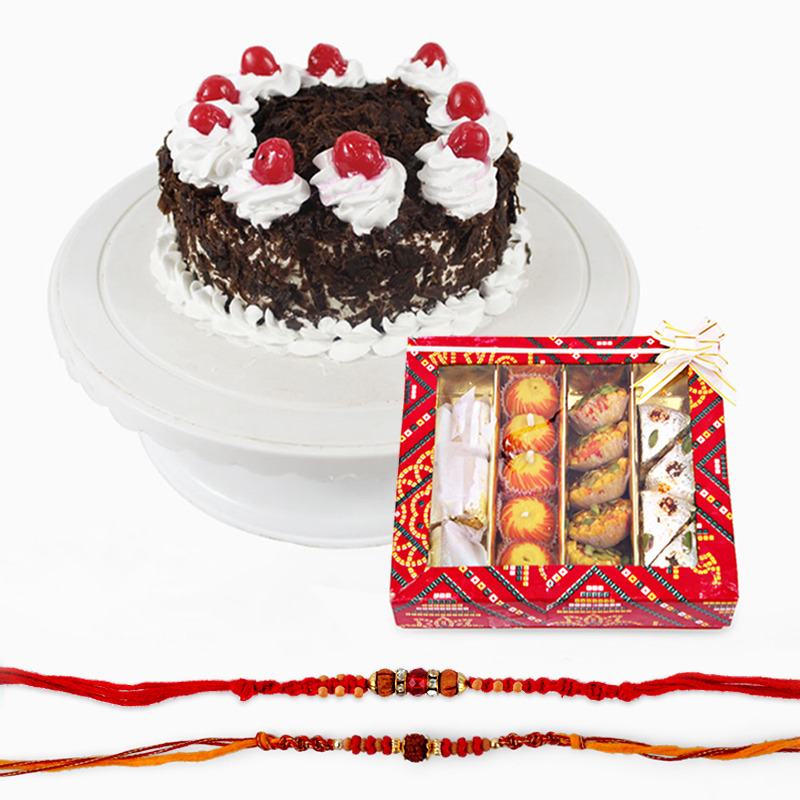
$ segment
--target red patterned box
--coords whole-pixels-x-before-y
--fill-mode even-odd
[[[409,339],[392,555],[391,600],[397,624],[406,627],[655,627],[720,628],[730,624],[738,597],[737,574],[727,466],[723,400],[690,365],[682,374],[686,415],[691,422],[672,446],[681,447],[693,470],[694,493],[691,522],[680,529],[684,546],[694,546],[692,566],[679,565],[674,559],[661,566],[645,566],[653,547],[653,536],[645,532],[653,519],[651,501],[661,501],[655,491],[633,489],[636,469],[647,475],[648,487],[655,467],[637,467],[656,433],[647,438],[647,420],[634,388],[628,392],[629,421],[639,420],[630,431],[630,552],[611,564],[574,565],[566,551],[567,527],[572,532],[578,511],[573,507],[573,456],[566,443],[578,436],[566,419],[587,400],[568,400],[578,376],[587,375],[574,365],[594,365],[597,372],[612,365],[625,365],[632,384],[667,348],[653,337],[543,338],[434,337]],[[564,365],[548,368],[564,405],[553,420],[563,433],[563,483],[560,518],[555,528],[562,544],[550,544],[554,563],[536,566],[500,566],[497,562],[509,544],[499,532],[500,488],[495,509],[490,511],[495,538],[486,545],[487,561],[480,565],[439,566],[428,563],[432,544],[431,517],[438,387],[441,394],[442,375],[459,375],[442,367],[480,365],[496,370],[495,393],[499,399],[518,376],[539,373],[542,365]],[[495,476],[510,458],[495,454]],[[494,421],[498,453],[502,419]],[[588,546],[591,559],[604,552]],[[499,416],[505,400],[496,400]],[[600,511],[594,503],[588,515]],[[551,501],[557,515],[558,501]]]

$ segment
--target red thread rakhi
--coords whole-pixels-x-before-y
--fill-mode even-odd
[[[583,696],[593,700],[616,699],[629,702],[643,696],[656,696],[677,691],[705,691],[728,692],[784,699],[800,699],[800,680],[757,677],[739,677],[689,672],[644,682],[613,684],[601,682],[582,682],[568,678],[551,679],[547,678],[503,679],[469,677],[454,670],[379,670],[368,677],[340,674],[332,678],[325,675],[289,681],[265,680],[212,680],[123,684],[64,676],[50,676],[17,669],[0,667],[0,685],[20,685],[63,692],[121,706],[146,706],[174,698],[210,692],[232,692],[244,701],[258,694],[271,695],[363,696],[367,691],[382,696],[426,695],[451,697],[469,691],[539,694],[556,693],[562,696]]]

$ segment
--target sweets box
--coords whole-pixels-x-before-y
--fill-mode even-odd
[[[643,398],[636,382],[656,367],[655,360],[666,348],[654,337],[540,338],[433,337],[409,339],[392,553],[391,600],[397,624],[406,627],[658,627],[719,628],[731,624],[738,593],[722,399],[690,366],[652,397]]]

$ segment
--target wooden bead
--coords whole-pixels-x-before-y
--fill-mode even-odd
[[[355,687],[353,691],[353,695],[357,698],[361,698],[362,697],[364,693],[363,689],[359,687]]]
[[[478,678],[474,678],[476,679],[473,679],[470,685],[472,689],[476,691],[480,691],[482,688],[482,680]]]
[[[503,682],[500,680],[495,680],[493,684],[492,688],[494,692],[502,692],[503,690]]]
[[[458,747],[457,740],[453,740],[450,745],[450,749],[451,755],[457,755],[457,749]]]
[[[491,741],[489,738],[483,738],[482,741],[482,748],[484,752],[486,752],[490,750],[491,746],[492,746]]]
[[[350,752],[352,740],[351,737],[346,737],[343,742],[343,749]]]
[[[343,697],[345,694],[345,687],[340,685],[335,688],[334,692],[335,696],[339,697]]]
[[[516,693],[517,693],[521,692],[523,687],[521,681],[515,681],[512,687],[512,691]]]
[[[458,674],[455,670],[447,669],[442,671],[439,677],[439,693],[444,696],[449,697],[455,696],[458,692]]]
[[[390,696],[394,693],[395,677],[395,673],[391,670],[383,669],[376,672],[376,684],[377,694],[382,697]]]
[[[328,690],[325,686],[320,686],[318,690],[318,695],[323,698],[327,697],[328,695]]]
[[[326,675],[322,675],[319,677],[319,681],[325,683],[327,683],[329,679],[330,678]]]
[[[471,739],[468,739],[466,743],[466,750],[468,754],[473,754],[474,750],[473,743]]]
[[[344,681],[345,677],[345,675],[341,673],[336,675],[336,680],[340,682]]]

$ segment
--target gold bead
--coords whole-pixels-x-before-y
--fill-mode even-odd
[[[343,749],[343,745],[344,743],[342,739],[333,739],[332,742],[332,746],[334,750],[339,750]]]
[[[463,673],[459,672],[457,678],[458,695],[462,693],[466,690],[468,686],[466,677]]]
[[[498,738],[493,738],[490,743],[492,749],[496,749],[500,748],[500,742]]]

